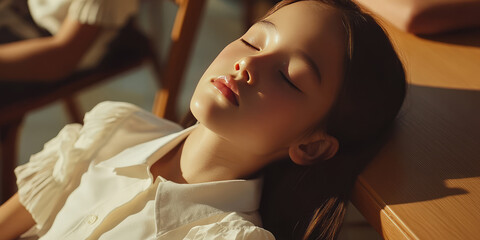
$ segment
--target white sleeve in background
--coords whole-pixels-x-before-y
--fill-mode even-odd
[[[137,14],[139,6],[139,0],[28,0],[29,10],[32,17],[37,25],[44,28],[54,35],[58,32],[67,16],[83,24],[102,26],[102,31],[94,43],[81,59],[76,69],[81,70],[91,68],[97,65],[106,53],[109,43],[116,37],[119,30],[126,24],[128,19]]]
[[[30,14],[36,23],[40,26],[46,29],[52,34],[56,33],[67,16],[86,24],[102,26],[108,28],[119,28],[124,25],[129,18],[138,12],[138,0],[29,0],[28,2]]]

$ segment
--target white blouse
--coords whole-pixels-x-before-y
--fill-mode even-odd
[[[19,166],[16,170],[20,201],[32,215],[37,224],[22,237],[38,236],[42,239],[274,239],[273,235],[260,227],[260,219],[257,212],[260,200],[262,183],[260,179],[219,181],[195,184],[178,184],[159,177],[154,181],[149,168],[158,159],[180,143],[194,127],[182,131],[178,125],[156,117],[150,113],[128,103],[105,102],[98,105],[86,115],[84,127],[78,124],[68,125],[53,139],[46,144],[44,150],[32,156],[29,163]]]
[[[139,0],[28,0],[29,11],[36,24],[44,28],[54,35],[58,32],[62,24],[67,16],[83,24],[95,25],[102,26],[102,31],[94,43],[83,57],[77,69],[84,69],[97,65],[105,53],[108,45],[114,38],[120,28],[126,24],[127,20],[138,12],[139,5]]]

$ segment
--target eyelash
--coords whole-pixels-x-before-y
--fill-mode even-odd
[[[302,92],[298,87],[294,85],[288,77],[281,71],[279,71],[279,72],[282,77],[287,83],[290,86],[296,90],[300,92]],[[260,49],[254,46],[242,38],[240,40],[247,46],[257,51],[260,51]]]
[[[279,71],[279,72],[282,77],[291,87],[300,92],[302,92],[298,87],[294,85],[290,79],[281,71]]]
[[[260,51],[260,49],[254,46],[242,38],[241,41],[247,46],[257,51]]]

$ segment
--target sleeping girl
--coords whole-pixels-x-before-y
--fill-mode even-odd
[[[379,138],[393,122],[405,96],[405,80],[402,66],[387,36],[378,24],[349,1],[282,1],[238,39],[226,46],[201,77],[191,100],[190,109],[197,123],[185,129],[128,103],[102,102],[85,115],[84,125],[69,124],[26,164],[15,169],[19,191],[0,208],[0,239],[7,239],[35,237],[41,239],[300,239],[330,239],[336,236],[345,211],[352,180],[336,189],[335,180],[346,174],[336,165],[362,167],[352,158],[341,158],[342,154],[354,152]],[[302,182],[302,177],[310,174],[320,177],[318,182]],[[289,193],[290,183],[295,183],[304,195]],[[293,210],[302,207],[302,211],[292,211],[279,204],[287,199]],[[348,170],[348,179],[354,179],[359,171]],[[297,176],[292,171],[304,172]],[[283,174],[274,174],[280,168]]]

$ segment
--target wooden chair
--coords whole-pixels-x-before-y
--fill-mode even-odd
[[[17,164],[18,138],[22,121],[29,112],[59,100],[64,100],[70,115],[74,121],[81,121],[81,117],[73,97],[81,91],[107,80],[114,76],[136,68],[146,63],[150,63],[158,77],[160,89],[157,94],[154,107],[154,111],[157,115],[171,119],[175,119],[175,108],[176,100],[186,64],[205,1],[201,0],[175,0],[178,7],[172,33],[171,44],[165,68],[162,68],[155,54],[154,44],[142,34],[131,24],[122,30],[121,37],[111,44],[112,51],[107,55],[99,66],[87,71],[78,72],[58,82],[49,84],[2,84],[2,88],[8,89],[8,91],[2,91],[0,98],[0,163],[3,201],[12,195],[16,190],[14,170]]]
[[[172,120],[177,120],[175,108],[178,96],[179,89],[184,75],[184,71],[193,42],[201,15],[206,1],[204,0],[175,0],[179,7],[175,19],[171,35],[171,43],[170,50],[168,54],[168,59],[165,71],[163,71],[162,80],[162,87],[157,91],[153,111],[158,116]]]

